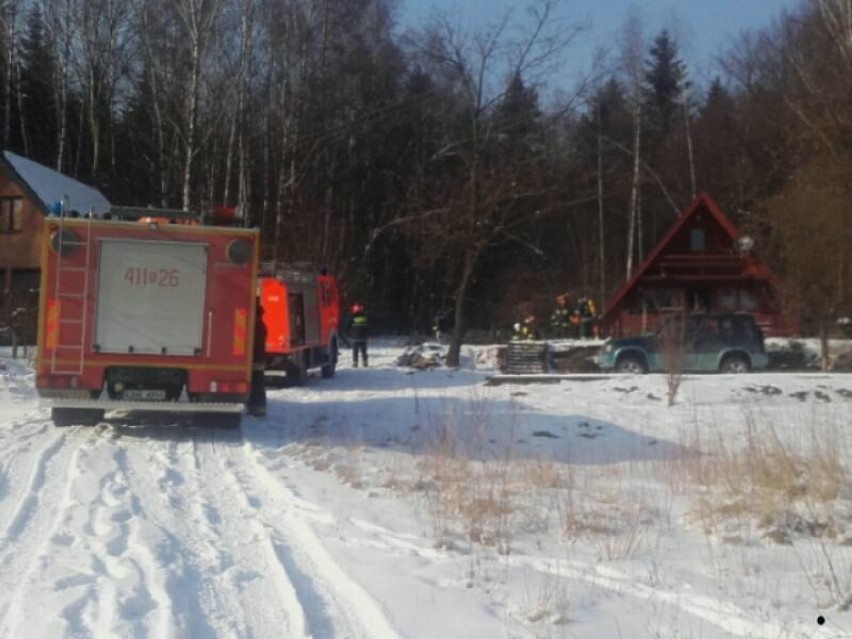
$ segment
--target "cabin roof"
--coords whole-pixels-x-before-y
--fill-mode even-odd
[[[46,215],[57,202],[63,203],[66,211],[75,210],[82,214],[92,213],[96,215],[102,215],[110,210],[110,204],[100,191],[43,165],[8,151],[2,151],[3,164],[10,170],[12,177],[28,191]]]
[[[706,211],[732,240],[736,240],[741,233],[711,197],[704,193],[699,193],[682,212],[663,237],[654,247],[650,254],[646,258],[635,270],[631,277],[620,286],[610,299],[606,306],[602,317],[606,321],[612,311],[618,307],[629,291],[633,289],[651,267],[665,251],[678,232],[686,226],[695,215],[702,211]]]

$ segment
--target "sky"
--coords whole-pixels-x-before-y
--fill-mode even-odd
[[[683,58],[690,68],[690,76],[700,85],[713,78],[715,67],[714,56],[744,30],[764,28],[784,10],[793,10],[801,5],[802,0],[679,0],[564,0],[559,14],[571,21],[585,21],[590,27],[578,40],[568,63],[567,76],[574,77],[589,70],[596,50],[614,45],[631,9],[636,10],[642,21],[646,37],[649,41],[665,27],[675,35]],[[478,25],[487,24],[513,7],[514,15],[523,16],[525,2],[508,0],[400,0],[400,23],[404,26],[414,26],[426,23],[433,9],[461,19],[462,25],[475,29]]]
[[[673,406],[666,405],[667,375],[565,377],[556,383],[496,383],[496,345],[463,346],[462,368],[417,370],[396,365],[407,344],[400,339],[371,339],[369,368],[352,369],[346,352],[334,378],[311,377],[303,387],[269,389],[267,418],[244,417],[238,430],[205,429],[165,415],[111,413],[99,426],[55,428],[35,392],[32,365],[0,347],[0,637],[176,639],[644,639],[648,637],[711,639],[838,639],[852,635],[852,492],[848,473],[852,447],[850,374],[794,372],[682,376]],[[818,340],[806,340],[805,350],[813,360]],[[831,344],[850,351],[849,340]]]

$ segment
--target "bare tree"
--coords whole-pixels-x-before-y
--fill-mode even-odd
[[[454,169],[449,173],[444,172],[438,197],[428,197],[429,204],[409,219],[409,231],[441,240],[449,251],[456,268],[453,296],[455,315],[447,361],[449,366],[458,366],[465,321],[465,306],[481,257],[499,245],[517,243],[536,251],[517,231],[548,209],[549,185],[540,179],[543,175],[534,169],[536,152],[517,159],[521,164],[510,165],[506,154],[497,161],[491,159],[503,132],[493,126],[492,113],[510,85],[498,88],[500,74],[533,82],[555,62],[571,43],[579,29],[575,24],[566,28],[554,18],[555,2],[543,0],[532,9],[532,25],[519,39],[512,36],[511,15],[507,13],[493,24],[469,38],[443,16],[413,43],[420,59],[455,88],[464,124],[429,162]]]
[[[689,321],[688,316],[680,314],[669,316],[658,332],[656,338],[655,348],[658,353],[666,375],[667,397],[667,406],[673,406],[676,400],[677,394],[682,381],[686,360],[686,350],[687,329]]]
[[[194,159],[199,149],[198,135],[199,113],[203,81],[203,63],[215,37],[221,13],[221,0],[174,0],[174,10],[187,38],[187,58],[189,73],[184,105],[182,137],[184,151],[182,177],[181,204],[184,209],[190,210],[192,201],[192,183]]]
[[[800,303],[801,316],[820,337],[823,369],[830,367],[827,339],[839,316],[852,313],[852,285],[848,250],[852,237],[851,222],[848,203],[852,194],[852,173],[849,169],[849,162],[839,163],[830,155],[800,169],[780,195],[768,201],[768,210],[773,226],[774,253],[780,257],[786,287]]]
[[[122,69],[128,56],[130,8],[129,0],[88,0],[81,3],[74,21],[78,54],[76,65],[84,95],[91,152],[91,172],[96,175],[102,167],[102,153],[113,144],[110,139],[117,88],[122,76]],[[114,169],[114,157],[111,153],[109,159],[110,169]]]
[[[79,11],[78,0],[43,0],[43,13],[48,35],[54,44],[56,65],[53,71],[53,83],[57,125],[55,159],[55,167],[57,171],[64,171],[69,134],[69,103],[71,91],[72,49],[74,42],[73,17]]]

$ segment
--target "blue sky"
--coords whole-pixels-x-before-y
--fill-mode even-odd
[[[689,66],[691,77],[701,85],[715,74],[714,56],[743,30],[764,28],[784,10],[794,10],[804,0],[564,0],[559,15],[570,20],[587,21],[591,27],[580,37],[570,56],[572,69],[566,71],[569,76],[590,69],[594,51],[599,47],[615,44],[631,8],[635,9],[640,17],[648,40],[667,27],[677,40],[682,57]],[[399,0],[400,27],[415,26],[425,23],[433,9],[444,12],[455,18],[459,18],[463,27],[470,28],[492,21],[511,8],[519,19],[523,17],[527,3],[521,0]]]

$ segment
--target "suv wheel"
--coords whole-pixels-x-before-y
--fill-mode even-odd
[[[621,373],[638,374],[644,374],[648,371],[644,361],[638,355],[631,355],[627,354],[618,358],[616,365],[616,371]]]
[[[751,369],[748,361],[745,357],[738,355],[731,355],[724,358],[720,366],[720,372],[732,374],[747,373]]]

